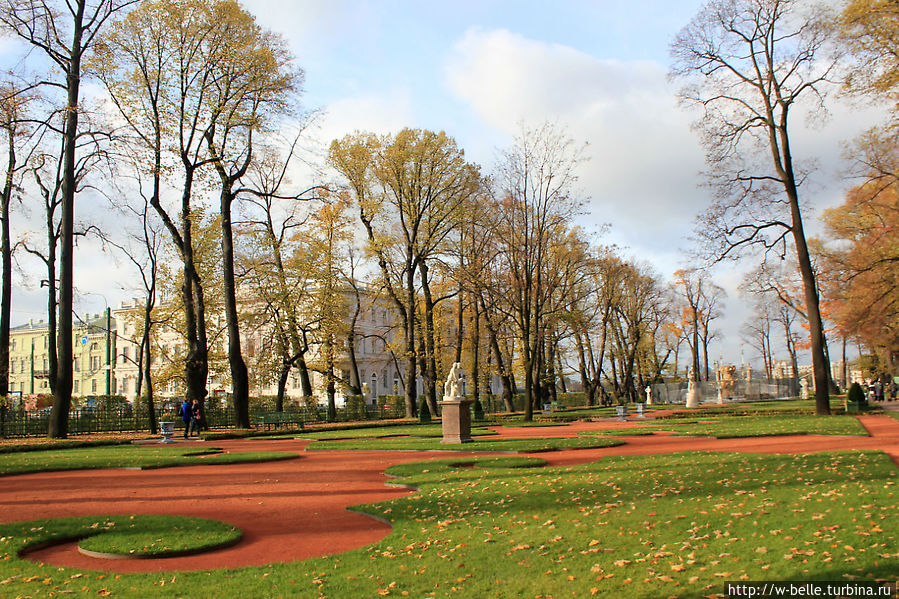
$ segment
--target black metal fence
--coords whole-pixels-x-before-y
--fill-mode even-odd
[[[105,433],[149,432],[149,419],[146,411],[129,408],[107,409],[77,408],[70,412],[67,431],[71,435]],[[7,409],[0,414],[0,436],[5,438],[39,436],[45,436],[48,431],[50,407],[37,410]],[[229,407],[211,407],[205,411],[208,427],[217,429],[234,427],[233,410]],[[183,426],[181,419],[173,412],[166,408],[160,408],[156,410],[157,422],[169,420],[176,422],[176,429]]]
[[[370,421],[404,418],[406,413],[403,396],[381,396],[377,405],[365,401],[360,397],[350,397],[343,406],[338,407],[334,418],[329,419],[327,407],[312,403],[286,406],[282,412],[286,420],[304,423]],[[146,409],[134,408],[127,404],[118,408],[75,408],[70,411],[68,430],[70,435],[105,433],[149,432],[149,419]],[[47,435],[50,413],[50,408],[35,410],[26,410],[19,408],[0,408],[0,435],[4,438],[43,436]],[[236,427],[234,412],[229,402],[211,398],[206,403],[204,413],[209,429],[226,429]],[[251,423],[258,428],[264,425],[266,415],[275,412],[274,405],[266,398],[252,398],[250,409]],[[173,421],[176,429],[182,429],[184,425],[177,413],[177,404],[166,400],[155,409],[157,422]],[[489,414],[504,412],[505,408],[501,397],[490,394],[480,397],[484,413]],[[584,397],[582,393],[559,394],[555,407],[570,407],[583,405]],[[523,405],[523,396],[517,393],[513,401],[520,410]]]

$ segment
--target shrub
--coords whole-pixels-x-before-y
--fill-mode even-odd
[[[423,424],[430,424],[432,419],[429,407],[427,401],[422,398],[420,402],[419,411],[419,422]]]
[[[345,405],[344,412],[346,420],[364,420],[366,417],[366,406],[365,397],[361,395],[351,395],[345,397]]]
[[[850,387],[847,396],[847,400],[850,402],[856,403],[862,406],[866,404],[866,396],[864,391],[858,383],[854,382]]]
[[[403,395],[382,395],[378,397],[379,406],[382,417],[393,418],[401,418],[405,416],[405,401]]]

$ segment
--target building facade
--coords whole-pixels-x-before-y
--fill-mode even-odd
[[[113,361],[116,354],[116,321],[108,310],[105,314],[95,314],[76,319],[73,329],[73,397],[117,394],[117,386]],[[10,329],[10,392],[22,397],[50,394],[49,327],[44,321],[32,322]]]
[[[378,396],[403,393],[403,385],[391,347],[397,332],[395,314],[389,302],[370,293],[359,293],[360,305],[355,323],[354,350],[359,377],[367,403],[375,402]],[[113,314],[115,345],[113,364],[116,392],[132,402],[136,400],[139,378],[139,359],[143,304],[138,299],[122,304]],[[277,377],[274,366],[278,360],[272,333],[273,324],[267,323],[255,327],[241,326],[241,352],[250,374],[250,396],[275,396],[277,392]],[[183,366],[179,363],[186,353],[186,341],[176,329],[157,325],[152,331],[154,394],[159,397],[180,397],[184,395]],[[320,403],[326,401],[326,377],[314,367],[322,361],[322,348],[312,343],[305,355],[314,395]],[[207,388],[211,396],[231,393],[227,360],[220,360],[217,368],[215,360],[211,360]],[[350,380],[350,361],[345,339],[338,341],[335,353],[335,371],[345,381]],[[299,370],[292,367],[286,383],[285,396],[298,402],[303,395]],[[210,356],[225,356],[227,351],[227,335],[220,331],[210,333]],[[338,383],[336,387],[336,404],[343,405],[348,391],[346,386]],[[242,310],[259,309],[247,301]],[[213,328],[218,322],[214,317],[211,321]]]

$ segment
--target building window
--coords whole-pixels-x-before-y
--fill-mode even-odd
[[[122,363],[126,363],[130,356],[129,355],[129,347],[125,345],[122,349]]]
[[[127,393],[129,392],[130,380],[126,379],[122,381],[122,389],[123,393]]]
[[[11,342],[11,350],[14,351],[16,350],[16,341],[14,338]]]
[[[79,364],[79,360],[77,357],[73,358],[73,369],[75,372],[79,372],[80,370]]]
[[[96,379],[92,379],[91,382],[91,391],[92,393],[96,393],[97,391],[97,381]]]
[[[81,381],[75,380],[73,382],[73,392],[78,393],[79,391],[79,382]]]

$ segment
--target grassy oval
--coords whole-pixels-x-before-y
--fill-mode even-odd
[[[183,516],[153,515],[147,516],[112,517],[100,519],[84,528],[88,536],[78,543],[79,551],[93,557],[116,558],[156,558],[182,556],[204,552],[233,545],[239,541],[242,533],[238,528],[221,521]]]

